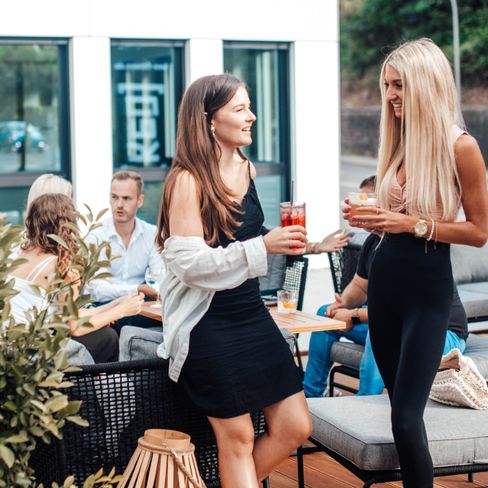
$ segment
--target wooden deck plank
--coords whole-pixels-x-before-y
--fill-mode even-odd
[[[305,456],[305,484],[307,488],[361,488],[364,484],[345,468],[323,453],[319,452]],[[290,457],[279,466],[270,476],[271,488],[289,488],[298,486],[296,457]],[[435,478],[434,488],[465,488],[488,487],[488,472],[474,474],[474,483],[467,482],[467,475],[459,475]],[[402,488],[402,482],[392,482],[388,483],[373,484],[373,488]]]

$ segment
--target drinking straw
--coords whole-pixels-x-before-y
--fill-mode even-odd
[[[291,181],[291,190],[290,199],[292,206],[294,202],[294,189],[295,183],[293,179]]]

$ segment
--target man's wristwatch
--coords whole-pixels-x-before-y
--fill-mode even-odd
[[[355,325],[359,325],[362,323],[360,318],[359,316],[359,312],[358,308],[356,308],[351,316],[351,322],[355,327]]]
[[[415,224],[413,228],[415,237],[421,238],[426,236],[428,231],[428,226],[426,221],[422,219],[419,219],[417,223]]]

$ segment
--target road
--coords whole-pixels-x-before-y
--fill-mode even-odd
[[[350,191],[358,191],[358,186],[363,179],[376,173],[377,159],[375,158],[353,155],[341,155],[340,178],[340,195],[341,201],[345,198]]]

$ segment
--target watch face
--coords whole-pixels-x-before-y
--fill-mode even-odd
[[[415,224],[414,229],[415,235],[421,237],[425,235],[427,233],[428,229],[427,223],[424,221],[420,220]]]

